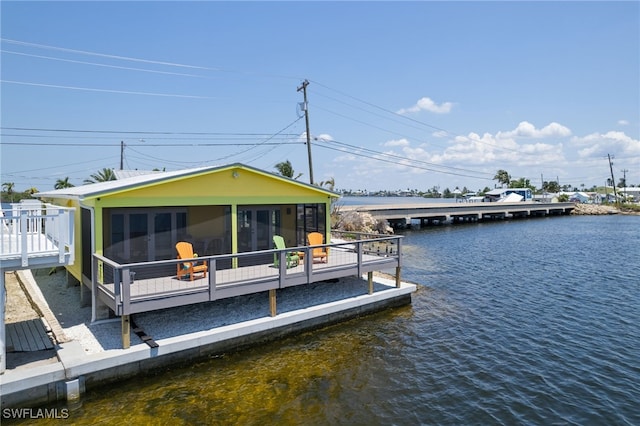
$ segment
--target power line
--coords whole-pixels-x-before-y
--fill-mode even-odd
[[[380,161],[398,164],[408,167],[435,172],[481,179],[492,179],[492,173],[480,172],[468,169],[458,168],[450,166],[439,165],[423,161],[386,153],[376,151],[369,149],[356,146],[334,140],[324,140],[327,142],[332,143],[349,148],[355,151],[348,151],[344,149],[336,148],[320,144],[315,145],[321,147],[351,154]],[[485,176],[472,176],[468,174],[457,173],[460,172],[471,173]],[[372,155],[361,154],[360,151],[371,154]],[[406,163],[398,163],[403,160]],[[438,170],[440,169],[447,169],[445,170]]]
[[[170,62],[131,57],[118,55],[114,55],[96,52],[66,48],[48,45],[27,42],[3,38],[0,38],[1,42],[27,47],[58,51],[75,54],[94,56],[109,59],[124,61],[129,61],[155,65],[167,66],[207,71],[218,72],[242,74],[255,74],[272,77],[279,78],[300,80],[300,77],[271,74],[235,70],[218,67],[209,67],[186,64],[174,62]]]
[[[294,141],[264,142],[248,142],[242,143],[235,141],[237,142],[221,143],[203,143],[161,144],[149,144],[145,143],[131,144],[127,144],[127,146],[171,147],[210,147],[233,146],[249,146],[272,145],[295,145],[302,144],[305,142]],[[84,147],[88,148],[101,147],[110,147],[119,146],[119,143],[89,143],[91,144],[83,143],[44,142],[11,142],[1,141],[0,145],[6,145],[23,146],[27,147],[32,146],[53,146]]]
[[[38,128],[12,127],[0,127],[0,130],[34,131],[45,132],[58,132],[81,133],[94,133],[117,134],[153,135],[194,135],[235,136],[271,136],[272,132],[258,133],[222,132],[192,132],[148,131],[135,131],[113,130],[97,130],[75,129]],[[292,134],[278,133],[282,135],[297,136],[297,134]]]
[[[194,95],[171,94],[163,93],[143,92],[109,89],[91,88],[85,87],[69,86],[41,83],[26,82],[10,80],[0,80],[0,82],[5,83],[30,86],[53,88],[72,90],[108,93],[150,96],[183,98],[190,99],[224,99],[220,97],[214,97]]]
[[[1,38],[0,40],[7,43],[18,45],[66,52],[71,53],[87,55],[113,59],[138,62],[151,64],[171,66],[185,68],[219,71],[219,69],[196,66],[177,63],[151,60],[115,55],[106,54],[88,51],[72,49],[40,44],[20,41],[11,39]]]
[[[476,142],[488,145],[501,150],[516,152],[520,155],[526,154],[535,155],[532,153],[522,153],[520,150],[501,146],[473,137],[459,134],[412,118],[398,113],[372,103],[358,98],[314,81],[317,84],[329,90],[331,90],[344,96],[362,103],[371,107],[375,108],[392,115],[392,116],[401,118],[430,128],[447,134],[453,137],[458,137],[467,139],[473,142]],[[374,114],[363,109],[362,110],[372,114]],[[371,125],[371,127],[377,127],[372,125]]]
[[[173,72],[139,68],[121,66],[97,63],[75,60],[51,57],[11,51],[0,49],[0,52],[16,55],[31,57],[42,59],[78,64],[96,66],[117,69],[145,72],[158,74],[179,76],[201,78],[213,78],[211,77],[202,75],[192,74]]]
[[[446,174],[467,177],[478,179],[482,179],[493,180],[489,178],[482,178],[477,176],[473,176],[465,174],[432,169],[432,168],[423,167],[416,165],[399,163],[396,159],[387,159],[363,154],[356,152],[350,152],[349,154],[379,161],[389,163],[396,165],[400,165],[411,168],[429,171]],[[323,148],[333,150],[340,152],[346,152],[338,148],[327,146],[322,146]]]

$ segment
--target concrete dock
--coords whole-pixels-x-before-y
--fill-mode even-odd
[[[135,320],[157,342],[158,347],[153,348],[141,340],[133,340],[130,349],[119,349],[120,329],[120,318],[92,323],[90,308],[80,306],[79,287],[65,287],[64,271],[51,276],[37,274],[37,283],[30,270],[18,272],[26,290],[34,293],[33,298],[39,305],[53,333],[60,335],[60,341],[54,341],[54,349],[42,354],[43,359],[31,360],[28,352],[15,354],[18,358],[24,355],[24,362],[6,370],[0,377],[0,392],[3,407],[34,407],[63,399],[72,400],[79,399],[86,390],[185,361],[203,358],[209,355],[239,350],[266,341],[272,340],[388,308],[410,304],[416,285],[403,282],[397,289],[395,281],[382,276],[374,276],[374,293],[369,295],[367,278],[352,277],[341,279],[337,282],[318,283],[284,289],[278,292],[278,314],[274,317],[269,316],[268,296],[260,293],[230,299],[173,308],[136,315]]]

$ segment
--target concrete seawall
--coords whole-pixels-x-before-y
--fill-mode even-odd
[[[376,276],[374,280],[376,289],[373,294],[366,294],[367,280],[356,277],[342,279],[336,285],[343,289],[351,287],[357,291],[352,296],[336,300],[334,288],[327,287],[324,294],[334,293],[329,299],[323,301],[320,291],[313,293],[297,287],[283,290],[283,298],[305,300],[306,306],[283,311],[274,317],[264,316],[215,327],[205,323],[210,317],[203,313],[200,330],[188,333],[179,333],[156,340],[160,347],[152,348],[144,343],[135,344],[128,349],[109,349],[89,354],[82,341],[75,339],[57,344],[54,363],[9,369],[0,377],[0,394],[2,398],[2,408],[19,407],[34,407],[60,400],[80,398],[85,391],[151,371],[158,371],[216,354],[240,350],[254,345],[307,331],[386,309],[411,304],[411,294],[417,289],[415,284],[403,283],[400,288],[395,288],[395,281]],[[175,324],[178,329],[183,318],[178,308],[171,308],[160,314],[168,316],[167,322]],[[263,304],[259,298],[242,296],[248,312],[260,312]],[[217,302],[213,302],[196,307],[203,310],[214,306]],[[24,279],[34,280],[28,270]],[[37,286],[35,280],[26,286]]]

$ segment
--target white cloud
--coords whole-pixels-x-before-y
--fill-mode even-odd
[[[321,134],[316,137],[313,139],[319,142],[329,142],[333,140],[333,138],[331,135],[327,134]]]
[[[626,126],[630,124],[629,121],[622,119],[617,122],[617,124],[622,126]]]
[[[434,101],[427,97],[422,97],[424,98],[419,99],[416,104],[408,108],[403,108],[396,112],[399,114],[413,113],[425,110],[429,112],[441,114],[445,113],[449,113],[453,107],[453,103],[449,102],[445,102],[439,105],[434,102]]]
[[[529,121],[522,121],[512,130],[489,133],[470,132],[464,135],[455,135],[450,133],[434,132],[432,136],[439,138],[439,146],[406,138],[391,139],[380,145],[384,147],[386,155],[373,155],[383,161],[370,158],[371,153],[362,152],[362,156],[342,157],[339,167],[347,173],[345,181],[351,180],[370,189],[392,189],[396,187],[428,188],[436,184],[476,187],[491,186],[495,183],[492,178],[496,170],[505,169],[515,178],[525,177],[533,182],[543,174],[578,183],[577,179],[589,185],[601,180],[601,163],[608,153],[615,155],[620,165],[623,157],[637,159],[640,154],[640,141],[618,131],[595,133],[580,137],[573,137],[570,129],[556,122],[537,128]]]
[[[391,140],[384,143],[383,142],[383,146],[391,147],[398,146],[408,146],[411,144],[410,143],[407,139],[403,138],[402,139],[396,140]]]
[[[616,131],[610,131],[603,134],[595,133],[579,138],[578,137],[572,138],[571,142],[575,145],[583,148],[578,150],[578,155],[582,158],[603,157],[609,154],[627,155],[630,156],[640,155],[640,140],[634,139],[622,132]]]
[[[518,125],[515,130],[503,132],[498,132],[496,136],[498,138],[512,138],[516,137],[525,138],[535,138],[558,137],[566,137],[571,135],[571,130],[568,128],[555,122],[549,124],[541,129],[536,129],[534,125],[526,121],[522,121]]]

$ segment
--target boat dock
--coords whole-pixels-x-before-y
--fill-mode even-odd
[[[498,202],[464,202],[460,203],[441,203],[433,204],[422,203],[394,205],[356,205],[340,207],[343,212],[352,211],[365,212],[380,220],[385,220],[394,228],[404,228],[410,226],[413,221],[419,221],[420,226],[438,224],[447,222],[456,223],[506,219],[566,215],[570,214],[575,207],[575,203],[569,202],[543,203],[537,202],[516,202],[512,203]]]

